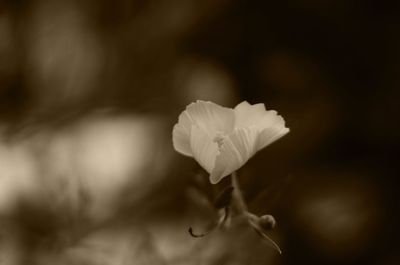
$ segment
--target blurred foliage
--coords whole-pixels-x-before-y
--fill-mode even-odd
[[[132,0],[105,1],[49,0],[3,0],[0,6],[0,264],[28,264],[342,264],[397,264],[399,260],[398,161],[398,116],[400,50],[399,5],[393,1],[293,0],[289,1],[199,0],[142,1]],[[279,223],[271,236],[279,242],[284,253],[281,257],[238,222],[230,230],[216,232],[202,239],[191,238],[186,231],[189,226],[202,227],[215,217],[210,200],[226,187],[225,183],[212,187],[198,170],[194,162],[173,152],[170,138],[172,127],[184,106],[196,99],[211,100],[230,107],[243,100],[253,103],[264,102],[269,109],[276,109],[286,120],[291,133],[254,157],[239,173],[244,194],[252,210],[259,214],[273,214]]]

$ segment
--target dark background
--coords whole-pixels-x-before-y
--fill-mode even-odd
[[[294,0],[290,1],[188,0],[154,1],[23,1],[0,1],[0,131],[1,135],[0,178],[4,199],[0,197],[3,231],[1,250],[12,264],[81,264],[156,264],[395,264],[399,263],[398,164],[398,119],[400,53],[399,6],[395,1]],[[256,155],[239,173],[244,193],[251,209],[257,214],[272,213],[278,221],[278,227],[271,235],[280,245],[284,253],[281,257],[242,226],[201,239],[190,238],[185,231],[192,224],[202,228],[215,215],[210,206],[202,203],[202,192],[195,191],[197,164],[173,152],[170,138],[172,127],[185,106],[196,99],[210,100],[230,108],[245,99],[252,104],[261,102],[282,114],[291,133]],[[144,151],[137,151],[139,158],[122,155],[128,162],[114,165],[113,169],[128,166],[130,159],[140,160],[140,172],[130,169],[120,175],[129,185],[118,186],[113,194],[102,201],[103,190],[81,194],[81,184],[69,188],[70,174],[85,178],[79,170],[65,173],[65,168],[54,170],[67,179],[59,185],[50,169],[53,143],[59,136],[70,138],[64,146],[75,146],[66,156],[79,157],[81,143],[91,142],[88,161],[107,161],[113,157],[113,138],[125,139],[117,143],[119,150],[138,150],[138,143],[145,140]],[[49,177],[41,180],[49,185],[40,185],[39,193],[58,198],[63,191],[67,197],[54,204],[45,196],[20,191],[25,182],[44,175]],[[88,237],[90,242],[120,242],[87,252],[75,252]],[[94,207],[116,210],[99,217],[80,205],[88,202]],[[119,244],[139,251],[117,252]],[[204,183],[206,193],[219,188]],[[102,138],[95,138],[103,130],[111,133]],[[161,164],[162,171],[155,172],[148,170]],[[117,263],[118,257],[129,256],[124,263]],[[140,182],[130,183],[136,175],[141,176]],[[20,165],[29,160],[29,168]],[[70,199],[77,197],[73,208]],[[103,146],[105,138],[110,145]],[[123,236],[132,233],[128,240]]]

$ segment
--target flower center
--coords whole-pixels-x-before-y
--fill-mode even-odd
[[[224,137],[225,139],[225,134],[221,132],[217,132],[217,133],[214,138],[213,141],[214,143],[215,141],[218,145],[218,148],[222,148],[221,147],[223,143]]]

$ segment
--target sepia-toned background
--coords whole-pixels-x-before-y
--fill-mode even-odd
[[[117,0],[113,1],[99,0],[5,0],[0,2],[0,264],[15,265],[76,265],[146,265],[170,264],[197,265],[274,264],[278,265],[311,264],[366,264],[395,265],[400,261],[398,196],[399,182],[398,158],[399,136],[400,34],[399,5],[389,1],[299,0],[284,1],[206,0]],[[191,238],[187,231],[190,226],[201,232],[216,218],[216,213],[209,201],[227,182],[213,186],[193,159],[181,156],[173,150],[171,132],[179,114],[187,104],[198,99],[209,100],[231,108],[240,102],[263,103],[283,116],[292,132],[257,154],[239,172],[239,179],[247,202],[254,214],[273,214],[279,225],[269,234],[284,250],[281,256],[240,221],[227,230],[216,231],[203,238]]]

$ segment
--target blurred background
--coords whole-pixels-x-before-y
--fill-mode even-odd
[[[0,263],[9,265],[32,264],[103,264],[107,265],[144,264],[278,264],[369,264],[390,265],[399,263],[398,154],[399,141],[398,122],[400,53],[399,6],[395,1],[293,0],[288,1],[200,0],[141,1],[133,0],[55,0],[2,0],[0,7]],[[217,216],[208,200],[227,182],[212,186],[195,161],[177,154],[172,147],[171,132],[179,114],[187,104],[198,99],[209,100],[231,108],[244,99],[253,104],[261,102],[282,114],[291,133],[259,153],[239,171],[241,185],[250,209],[257,214],[273,214],[278,222],[277,228],[269,234],[284,250],[281,256],[240,222],[228,230],[217,231],[204,238],[191,238],[187,232],[189,225],[200,231]]]

